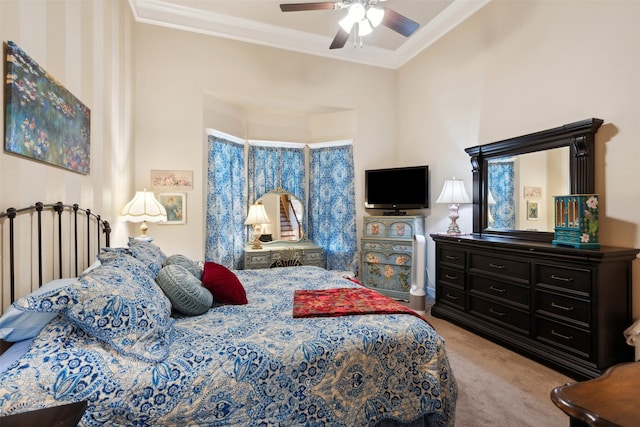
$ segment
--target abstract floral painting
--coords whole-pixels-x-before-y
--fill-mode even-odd
[[[6,151],[64,168],[83,174],[90,174],[90,110],[14,43],[9,41],[6,46],[6,59],[5,147]]]

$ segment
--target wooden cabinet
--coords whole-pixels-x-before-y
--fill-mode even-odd
[[[324,268],[324,263],[323,248],[309,241],[293,242],[280,242],[266,243],[262,243],[262,249],[253,249],[251,244],[246,244],[244,252],[244,269],[254,269],[303,265],[315,266]]]
[[[635,249],[608,247],[587,250],[556,246],[545,242],[528,241],[511,238],[431,235],[436,243],[436,302],[431,311],[433,315],[453,322],[577,379],[594,378],[614,364],[633,360],[633,348],[626,344],[623,332],[632,322],[631,299],[631,265],[639,250]]]
[[[551,393],[551,399],[557,407],[570,416],[570,427],[580,427],[597,426],[601,427],[624,426],[636,426],[640,417],[640,408],[635,397],[640,384],[640,361],[615,365],[607,370],[603,375],[592,380],[566,384],[554,388]]]
[[[364,232],[361,240],[362,272],[362,281],[364,285],[390,297],[409,301],[410,297],[409,291],[412,283],[412,268],[414,260],[413,247],[414,235],[424,235],[424,218],[420,216],[365,216],[364,221]]]

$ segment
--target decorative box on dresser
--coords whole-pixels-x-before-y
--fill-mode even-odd
[[[323,247],[313,244],[309,239],[296,242],[289,242],[281,241],[265,243],[262,244],[262,249],[253,249],[251,244],[245,245],[244,254],[244,269],[255,269],[301,265],[315,266],[324,268],[324,264]]]
[[[436,301],[430,312],[435,316],[448,320],[577,379],[595,378],[614,364],[633,360],[633,348],[626,344],[623,332],[632,322],[631,291],[631,264],[640,250],[603,246],[598,249],[579,249],[552,245],[551,243],[499,237],[454,236],[431,234],[436,246]]]
[[[414,259],[413,248],[413,241],[414,235],[424,235],[424,216],[364,216],[364,229],[361,241],[362,271],[362,282],[366,286],[390,297],[407,301],[411,298],[409,293],[412,281],[412,267]]]

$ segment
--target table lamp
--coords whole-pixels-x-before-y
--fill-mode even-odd
[[[463,203],[471,203],[471,200],[466,191],[464,185],[464,181],[454,178],[450,180],[445,180],[444,185],[436,203],[449,203],[449,218],[451,221],[446,234],[461,234],[460,229],[456,221],[459,217],[458,211],[459,209],[459,205]]]
[[[252,249],[262,249],[262,247],[259,238],[262,233],[262,228],[263,224],[268,224],[270,221],[266,212],[264,205],[260,202],[259,203],[250,205],[248,215],[245,224],[253,226],[253,242]]]
[[[142,191],[137,191],[133,199],[126,204],[122,210],[120,218],[124,221],[137,223],[142,222],[140,227],[141,235],[135,239],[150,241],[153,239],[146,234],[148,227],[147,222],[167,222],[167,214],[164,207],[154,196],[153,192],[147,192],[146,189]]]

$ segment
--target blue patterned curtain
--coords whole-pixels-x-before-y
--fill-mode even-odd
[[[514,165],[513,161],[490,161],[488,167],[489,191],[496,203],[489,203],[489,228],[510,229],[515,229],[515,222],[516,218],[515,207],[515,188]]]
[[[278,188],[282,188],[295,196],[303,202],[305,201],[305,156],[303,147],[297,148],[281,146],[270,146],[250,145],[248,153],[249,201],[252,202],[267,192]]]
[[[247,212],[247,202],[244,157],[244,144],[237,143],[219,136],[209,135],[208,154],[206,224],[205,259],[219,263],[229,268],[237,269],[242,267],[244,245],[248,240],[247,228],[244,224]]]
[[[309,205],[309,225],[308,230],[309,238],[316,244],[325,248],[326,269],[358,272],[354,178],[353,153],[351,145],[318,148],[311,147],[310,154]]]

